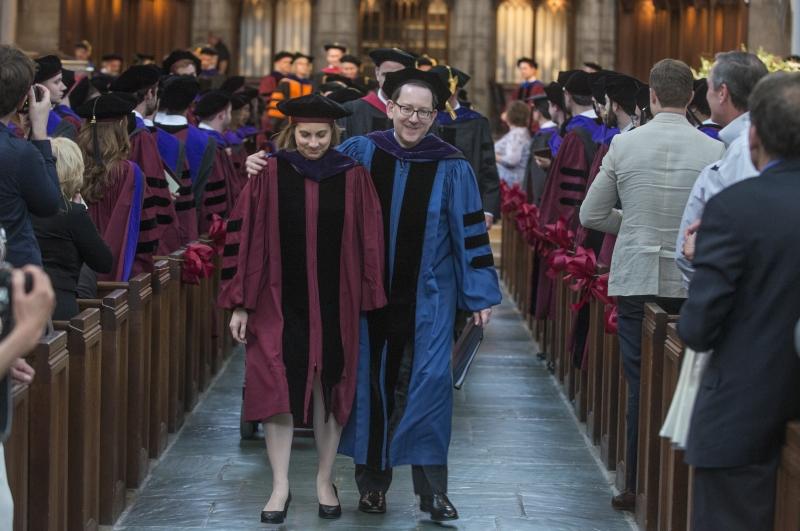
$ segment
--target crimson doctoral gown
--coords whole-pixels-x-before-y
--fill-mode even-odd
[[[296,423],[307,422],[314,378],[320,374],[326,409],[342,426],[347,422],[354,398],[359,347],[359,313],[385,306],[383,224],[380,204],[369,173],[353,159],[330,149],[320,161],[308,161],[295,152],[282,151],[269,158],[265,170],[252,178],[244,188],[228,222],[219,305],[229,309],[243,308],[248,311],[244,416],[247,421],[261,421],[277,414],[292,413]]]

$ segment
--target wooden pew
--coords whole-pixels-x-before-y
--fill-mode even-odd
[[[565,386],[565,377],[567,370],[564,343],[566,317],[564,313],[565,306],[563,273],[559,273],[553,281],[552,294],[554,298],[553,331],[553,352],[555,364],[555,373],[557,380]]]
[[[573,353],[576,346],[573,345],[568,351],[568,355],[572,370],[572,379],[575,397],[574,404],[575,412],[580,422],[587,422],[588,416],[589,398],[588,379],[589,377],[588,366],[585,370],[583,364],[583,349],[579,354],[581,362],[576,368],[574,365],[574,357]],[[578,303],[580,299],[580,293],[569,289],[567,292],[568,296],[567,301],[568,308]],[[579,326],[579,314],[571,311],[569,311],[572,327],[570,328]],[[580,312],[590,313],[590,308],[587,306],[580,310]],[[589,333],[588,330],[584,345],[589,343]],[[571,330],[570,336],[575,336],[575,332]],[[577,339],[572,339],[571,342],[577,344]]]
[[[170,356],[170,340],[174,333],[171,313],[177,305],[173,300],[175,292],[172,288],[173,281],[169,262],[163,258],[155,262],[151,278],[152,286],[152,303],[150,379],[149,450],[149,457],[158,458],[166,447],[167,442],[169,411]]]
[[[660,439],[660,468],[658,510],[658,529],[662,530],[683,531],[688,529],[689,501],[689,483],[690,467],[684,463],[684,452],[673,447],[668,439]],[[663,405],[660,417],[660,425],[662,427],[677,385],[683,357],[684,347],[677,333],[676,323],[668,323],[663,355]],[[800,519],[793,529],[800,529]]]
[[[33,530],[52,531],[64,528],[67,518],[68,429],[69,409],[69,362],[67,350],[67,333],[54,331],[39,342],[26,360],[37,371],[29,390],[30,396],[29,443],[28,527]]]
[[[201,365],[204,365],[202,339],[202,328],[203,324],[201,303],[203,299],[201,286],[188,284],[181,282],[181,286],[186,298],[185,305],[185,319],[183,328],[185,336],[184,389],[184,409],[188,412],[192,410],[197,403],[200,391]]]
[[[615,470],[618,462],[618,423],[621,409],[624,409],[625,401],[620,404],[620,393],[625,397],[625,391],[619,388],[624,386],[624,380],[620,381],[621,366],[617,336],[610,334],[604,334],[602,352],[602,379],[601,428],[601,457],[608,470]]]
[[[128,290],[129,321],[128,335],[127,400],[127,409],[126,487],[137,488],[146,477],[149,466],[149,437],[151,336],[152,324],[152,289],[150,273],[142,273],[126,282],[98,282],[98,294],[106,294],[118,289]]]
[[[12,392],[13,408],[13,423],[10,437],[4,444],[4,452],[9,486],[14,500],[14,531],[25,531],[29,530],[28,518],[29,468],[29,432],[28,427],[30,419],[30,396],[28,384],[14,384]]]
[[[640,404],[638,424],[638,438],[636,519],[641,529],[648,531],[657,529],[659,475],[661,443],[659,432],[662,425],[662,409],[664,350],[667,333],[667,324],[678,320],[678,316],[669,315],[657,304],[645,303],[642,330],[640,386]]]
[[[587,340],[588,348],[588,368],[585,392],[587,402],[586,409],[586,421],[587,433],[594,444],[599,445],[601,440],[601,427],[603,387],[603,343],[605,324],[604,305],[598,299],[592,299],[590,303],[590,322]]]
[[[213,375],[212,344],[213,326],[211,302],[212,297],[211,292],[212,282],[212,278],[205,278],[200,280],[198,305],[199,317],[199,325],[196,331],[198,335],[198,344],[200,348],[200,357],[199,390],[204,391],[207,389]]]
[[[170,254],[168,259],[171,281],[169,288],[171,295],[170,299],[173,303],[170,313],[170,329],[176,332],[170,335],[169,352],[168,431],[174,434],[183,424],[186,407],[187,388],[186,377],[187,372],[186,365],[188,357],[186,331],[189,325],[189,321],[187,315],[188,289],[181,281],[181,275],[183,259],[183,249]]]
[[[112,526],[124,509],[127,465],[126,457],[127,439],[127,428],[129,320],[128,290],[117,289],[105,295],[101,300],[95,299],[78,301],[80,309],[99,308],[102,336],[100,437],[99,442],[100,471],[99,488],[99,524]]]
[[[782,450],[780,467],[778,473],[774,531],[795,531],[800,529],[800,421],[794,421],[787,424],[786,439]]]
[[[99,453],[101,405],[101,370],[102,346],[100,320],[100,309],[87,309],[69,321],[54,321],[54,328],[67,332],[67,348],[69,353],[69,435],[67,503],[68,507],[66,524],[68,529],[97,530],[99,517]]]

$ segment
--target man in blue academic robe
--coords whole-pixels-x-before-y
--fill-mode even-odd
[[[339,149],[369,168],[382,206],[386,247],[386,286],[389,303],[385,308],[367,313],[361,320],[361,348],[355,401],[339,450],[355,459],[361,512],[381,513],[386,511],[385,494],[391,483],[393,466],[411,464],[415,493],[420,495],[420,509],[437,521],[457,519],[459,515],[447,496],[447,457],[451,431],[453,401],[451,368],[452,334],[456,307],[472,312],[477,325],[487,324],[492,308],[502,300],[489,242],[480,192],[472,168],[457,149],[428,132],[451,93],[438,75],[411,68],[387,74],[383,87],[388,97],[387,113],[395,128],[349,139]]]

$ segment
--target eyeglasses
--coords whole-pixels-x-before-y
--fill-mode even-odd
[[[410,106],[403,105],[395,103],[398,108],[401,115],[405,118],[410,118],[415,112],[420,120],[429,120],[433,116],[434,110],[428,109],[416,109]]]

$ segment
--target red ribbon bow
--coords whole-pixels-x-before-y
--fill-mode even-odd
[[[536,205],[527,203],[523,203],[517,212],[516,221],[517,230],[521,233],[528,244],[532,246],[536,245],[538,241],[544,236],[540,229],[540,219],[539,221],[540,211]]]
[[[526,195],[519,185],[514,185],[510,187],[504,183],[501,186],[501,209],[503,213],[510,214],[517,211],[520,207],[520,206],[526,202]]]
[[[209,229],[208,235],[213,244],[213,247],[218,256],[222,256],[227,233],[227,222],[217,214],[213,214],[212,218],[212,222]]]
[[[198,243],[192,243],[187,246],[183,256],[182,282],[186,284],[199,284],[201,279],[210,277],[215,268],[213,261],[214,253],[214,249],[206,244]]]
[[[606,306],[604,315],[605,319],[605,332],[609,334],[617,334],[618,330],[618,318],[617,305],[612,303]]]

